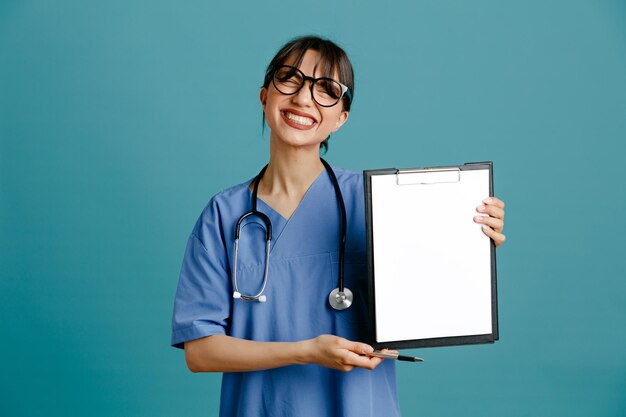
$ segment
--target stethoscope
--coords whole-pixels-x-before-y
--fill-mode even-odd
[[[233,264],[233,285],[234,287],[233,298],[248,301],[266,302],[266,296],[263,294],[267,285],[269,265],[269,259],[272,235],[272,225],[268,216],[257,210],[257,195],[259,183],[269,165],[266,165],[255,178],[253,183],[252,204],[252,209],[241,216],[236,223]],[[254,295],[248,295],[242,294],[239,290],[237,282],[237,263],[240,229],[242,223],[247,217],[255,216],[261,219],[265,226],[266,241],[265,254],[265,265],[263,281],[260,291]],[[344,287],[344,260],[346,237],[346,227],[347,219],[345,205],[339,185],[335,174],[330,166],[324,159],[320,159],[332,181],[335,190],[336,198],[340,206],[341,218],[341,234],[339,256],[339,270],[338,287],[331,291],[328,297],[328,300],[331,307],[337,310],[343,310],[349,308],[353,301],[353,294],[348,288]]]

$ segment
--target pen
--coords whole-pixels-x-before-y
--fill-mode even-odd
[[[366,356],[371,356],[383,358],[387,359],[391,359],[403,361],[416,362],[422,362],[425,360],[424,359],[416,357],[407,356],[391,353],[384,353],[380,351],[375,351],[371,353],[367,353]]]

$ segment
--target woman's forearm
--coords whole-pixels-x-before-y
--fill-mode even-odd
[[[188,368],[193,372],[232,372],[261,370],[297,364],[307,363],[307,341],[295,342],[263,342],[251,341],[223,335],[213,335],[185,343],[185,355]]]
[[[185,343],[185,354],[188,368],[193,372],[233,372],[262,370],[298,364],[316,364],[337,370],[346,371],[359,367],[372,370],[382,362],[381,358],[366,356],[374,350],[367,344],[348,340],[334,335],[321,335],[315,338],[296,342],[263,342],[251,341],[223,335],[214,335]]]

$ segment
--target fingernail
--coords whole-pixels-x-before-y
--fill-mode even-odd
[[[478,206],[477,209],[477,211],[482,212],[484,212],[486,208],[485,206]]]
[[[483,224],[482,229],[483,231],[487,232],[489,230],[488,226],[484,225]]]
[[[476,222],[481,222],[482,218],[482,216],[476,216],[472,219]]]
[[[492,203],[492,199],[491,198],[487,198],[482,201],[486,204],[488,204]]]

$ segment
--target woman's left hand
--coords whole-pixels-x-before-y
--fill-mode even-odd
[[[504,202],[495,197],[489,197],[483,200],[483,205],[477,207],[475,210],[481,214],[474,217],[474,221],[482,225],[483,232],[494,241],[496,247],[498,247],[504,242],[506,238],[502,231],[504,227],[504,209],[505,205]]]

